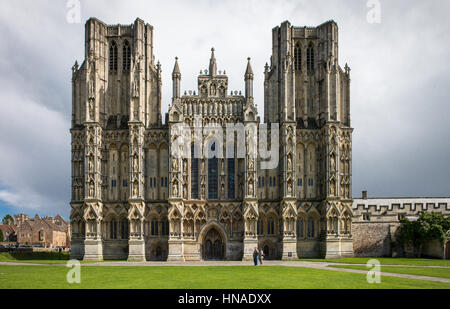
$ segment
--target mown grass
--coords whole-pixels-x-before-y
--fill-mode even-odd
[[[369,260],[374,259],[378,260],[382,265],[407,265],[440,266],[450,266],[450,260],[431,259],[419,258],[382,258],[378,257],[374,258],[366,257],[362,257],[360,258],[351,258],[329,259],[300,259],[300,261],[325,262],[341,263],[358,264],[366,264]]]
[[[446,283],[382,276],[382,283],[376,284],[368,284],[365,274],[359,274],[317,269],[288,267],[284,266],[265,266],[261,267],[247,266],[158,266],[154,267],[132,266],[81,266],[81,284],[67,284],[66,277],[69,269],[62,266],[22,266],[0,265],[0,289],[44,289],[48,288],[61,289],[69,289],[73,288],[90,289],[104,288],[109,289],[121,288],[130,289],[239,289],[322,289],[326,288],[335,289],[358,289],[362,288],[375,289],[450,289],[450,284]]]
[[[381,272],[392,273],[406,274],[413,275],[428,276],[433,277],[446,278],[450,279],[450,268],[425,267],[411,267],[403,266],[399,267],[393,266],[381,266],[380,268]],[[367,266],[355,265],[329,265],[329,267],[338,268],[353,269],[364,270],[368,270]]]

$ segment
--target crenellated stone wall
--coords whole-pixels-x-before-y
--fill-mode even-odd
[[[422,211],[437,212],[449,217],[450,213],[450,197],[436,198],[367,198],[367,193],[363,191],[363,198],[353,199],[353,209],[352,228],[354,252],[355,256],[376,257],[383,257],[408,256],[412,254],[411,248],[401,246],[396,240],[396,233],[400,224],[400,218],[406,218],[416,221]],[[437,257],[444,258],[444,246],[438,244],[434,241],[424,245],[422,252],[423,256]]]

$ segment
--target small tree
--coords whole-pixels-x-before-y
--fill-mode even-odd
[[[415,221],[411,221],[405,218],[400,220],[401,224],[399,228],[399,241],[404,244],[409,242],[413,245],[414,253],[416,256],[420,257],[423,244],[428,241],[436,239],[440,240],[442,244],[446,241],[446,234],[450,229],[450,217],[446,217],[439,213],[430,213],[425,211],[421,213],[419,218]]]
[[[10,214],[7,214],[3,219],[2,221],[4,225],[12,225],[14,223],[14,219],[13,218]]]
[[[0,242],[3,242],[4,240],[3,232],[0,228]]]

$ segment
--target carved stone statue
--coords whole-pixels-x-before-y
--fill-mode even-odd
[[[187,185],[185,183],[183,186],[183,198],[185,199],[189,198],[188,197]]]
[[[89,99],[95,99],[95,87],[94,82],[95,81],[91,80],[89,82],[89,87],[88,91]]]
[[[132,97],[135,98],[139,97],[139,86],[138,82],[134,81],[132,83]]]
[[[249,195],[253,195],[254,190],[253,181],[251,178],[248,185],[248,193]]]
[[[291,154],[289,154],[287,159],[287,163],[288,167],[287,168],[289,171],[292,170],[292,158]]]
[[[91,120],[94,120],[94,101],[95,100],[91,99],[89,101],[89,116]]]
[[[183,162],[183,169],[185,174],[187,174],[187,172],[188,164],[186,159],[184,159]]]
[[[92,197],[94,196],[94,184],[92,180],[89,185],[89,196]]]
[[[254,164],[252,159],[249,159],[249,169],[250,171],[254,170]]]
[[[173,171],[177,171],[178,169],[178,160],[174,158],[172,161],[172,169]]]
[[[90,156],[89,157],[89,164],[88,162],[89,166],[88,164],[89,168],[89,172],[92,173],[94,172],[94,168],[93,159],[92,155]]]
[[[178,196],[178,182],[175,181],[173,184],[173,194],[174,196]]]
[[[138,173],[139,168],[137,155],[135,154],[134,153],[133,160],[134,173]]]

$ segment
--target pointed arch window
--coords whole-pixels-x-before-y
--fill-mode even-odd
[[[257,231],[258,235],[262,235],[264,234],[263,229],[263,219],[261,218],[259,218],[257,224]]]
[[[191,198],[194,199],[198,199],[199,197],[199,193],[198,195],[199,189],[198,179],[199,173],[199,154],[195,152],[197,150],[196,149],[193,143],[191,146]]]
[[[113,219],[113,220],[110,221],[110,239],[117,239],[117,221]]]
[[[308,221],[308,237],[315,237],[315,223],[313,218],[309,218]]]
[[[275,233],[275,221],[273,217],[269,217],[267,221],[267,234],[270,235],[274,235]]]
[[[298,218],[297,221],[297,237],[300,238],[304,238],[304,219],[302,218]]]
[[[310,73],[314,71],[314,48],[312,43],[310,43],[307,50],[307,69],[308,73]]]
[[[126,39],[123,46],[123,71],[128,71],[130,70],[131,52],[131,48],[129,43]]]
[[[117,71],[117,45],[115,41],[112,41],[110,45],[109,52],[109,67],[110,71]]]
[[[128,239],[129,231],[129,223],[127,219],[121,219],[120,223],[121,239]]]
[[[235,161],[234,157],[232,158],[228,158],[227,166],[228,170],[228,198],[230,199],[234,199],[235,197]]]
[[[217,199],[218,197],[218,160],[216,156],[214,154],[214,157],[209,159],[208,160],[208,198],[211,199]],[[209,149],[213,152],[215,151],[216,144],[217,143],[213,142],[210,147]]]
[[[296,72],[300,72],[301,70],[301,63],[302,59],[301,54],[301,49],[299,44],[296,44],[294,51],[294,60],[295,70]]]

